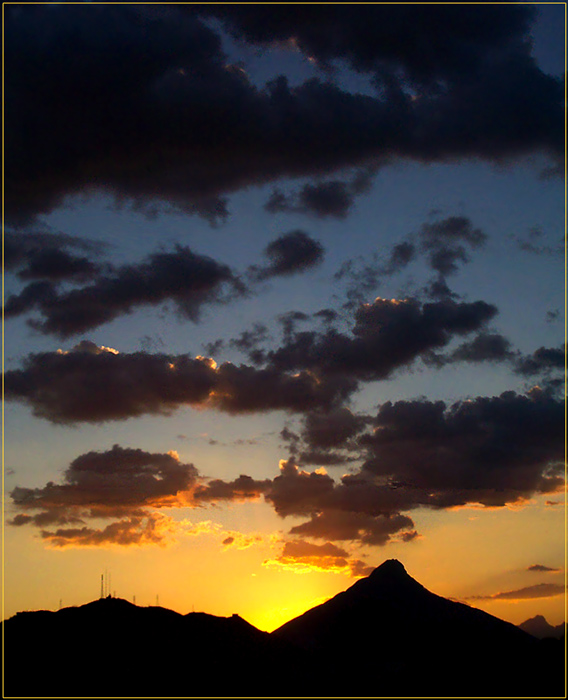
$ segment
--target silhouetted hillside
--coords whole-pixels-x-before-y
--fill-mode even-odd
[[[286,644],[257,629],[236,615],[227,618],[201,613],[180,614],[160,607],[138,607],[122,599],[106,598],[78,607],[67,608],[54,612],[41,611],[20,613],[5,622],[5,695],[58,697],[65,696],[194,696],[250,694],[264,695],[274,687],[277,664],[301,665],[299,655]],[[25,673],[21,664],[25,659]]]
[[[476,609],[434,595],[409,576],[400,562],[390,560],[343,592],[269,634],[255,628],[237,615],[227,618],[200,613],[182,615],[160,607],[138,607],[122,599],[109,598],[54,612],[42,611],[19,613],[5,622],[5,696],[185,697],[232,696],[286,697],[325,696],[474,696],[479,697],[564,695],[563,644],[541,642],[518,628]]]

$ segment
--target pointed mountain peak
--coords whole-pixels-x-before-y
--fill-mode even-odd
[[[401,562],[396,559],[388,559],[383,562],[380,566],[375,569],[375,571],[381,571],[391,573],[402,573],[406,574],[406,570],[404,566]]]
[[[382,579],[387,577],[390,579],[402,579],[411,578],[407,572],[403,564],[399,561],[395,559],[388,559],[379,566],[370,574],[369,578],[373,580],[378,579]]]

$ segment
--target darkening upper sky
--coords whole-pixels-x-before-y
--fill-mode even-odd
[[[97,595],[101,571],[111,571],[117,594],[188,611],[191,605],[219,615],[237,611],[265,630],[273,628],[391,557],[403,560],[411,574],[441,594],[470,601],[516,623],[541,611],[556,625],[562,618],[564,465],[565,3],[368,5],[18,4],[4,4],[5,139],[4,284],[6,612],[84,602]]]

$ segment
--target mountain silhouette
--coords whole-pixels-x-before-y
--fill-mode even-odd
[[[564,671],[560,649],[544,649],[538,641],[515,626],[480,610],[433,594],[411,577],[398,560],[387,560],[367,577],[358,581],[347,590],[280,627],[272,634],[321,659],[336,659],[341,668],[350,670],[345,677],[337,676],[336,689],[341,695],[353,695],[354,678],[369,695],[491,696],[542,695],[545,688],[563,693]]]
[[[537,615],[518,625],[524,631],[540,639],[544,639],[551,638],[560,639],[566,634],[566,623],[564,622],[556,626],[550,625],[543,615]]]
[[[348,589],[282,626],[271,634],[258,630],[237,615],[222,617],[201,613],[180,614],[160,607],[139,607],[119,598],[105,598],[80,606],[56,611],[20,612],[3,623],[5,640],[5,696],[186,697],[242,696],[274,697],[339,696],[430,697],[562,696],[564,692],[563,644],[555,640],[540,641],[519,628],[479,610],[435,595],[412,578],[398,561],[390,559]]]

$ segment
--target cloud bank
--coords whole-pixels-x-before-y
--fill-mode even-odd
[[[227,195],[240,189],[293,177],[321,177],[343,169],[377,167],[397,161],[443,162],[460,157],[500,162],[539,152],[550,156],[553,166],[560,163],[564,154],[563,80],[542,73],[531,54],[530,30],[535,8],[519,5],[456,7],[449,5],[415,7],[368,5],[352,8],[314,6],[286,17],[280,7],[198,6],[153,7],[81,5],[15,6],[6,12],[5,52],[8,70],[5,88],[5,124],[12,137],[5,146],[6,218],[19,225],[62,206],[70,195],[103,192],[148,214],[173,208],[221,222],[228,215]],[[292,87],[281,74],[265,85],[255,85],[242,69],[231,64],[223,50],[221,37],[208,20],[220,19],[229,34],[251,46],[290,45],[317,64],[321,75]],[[340,60],[371,82],[369,94],[351,92],[336,85],[332,74]],[[327,212],[325,185],[302,192],[300,206]],[[350,205],[345,201],[338,214]]]

